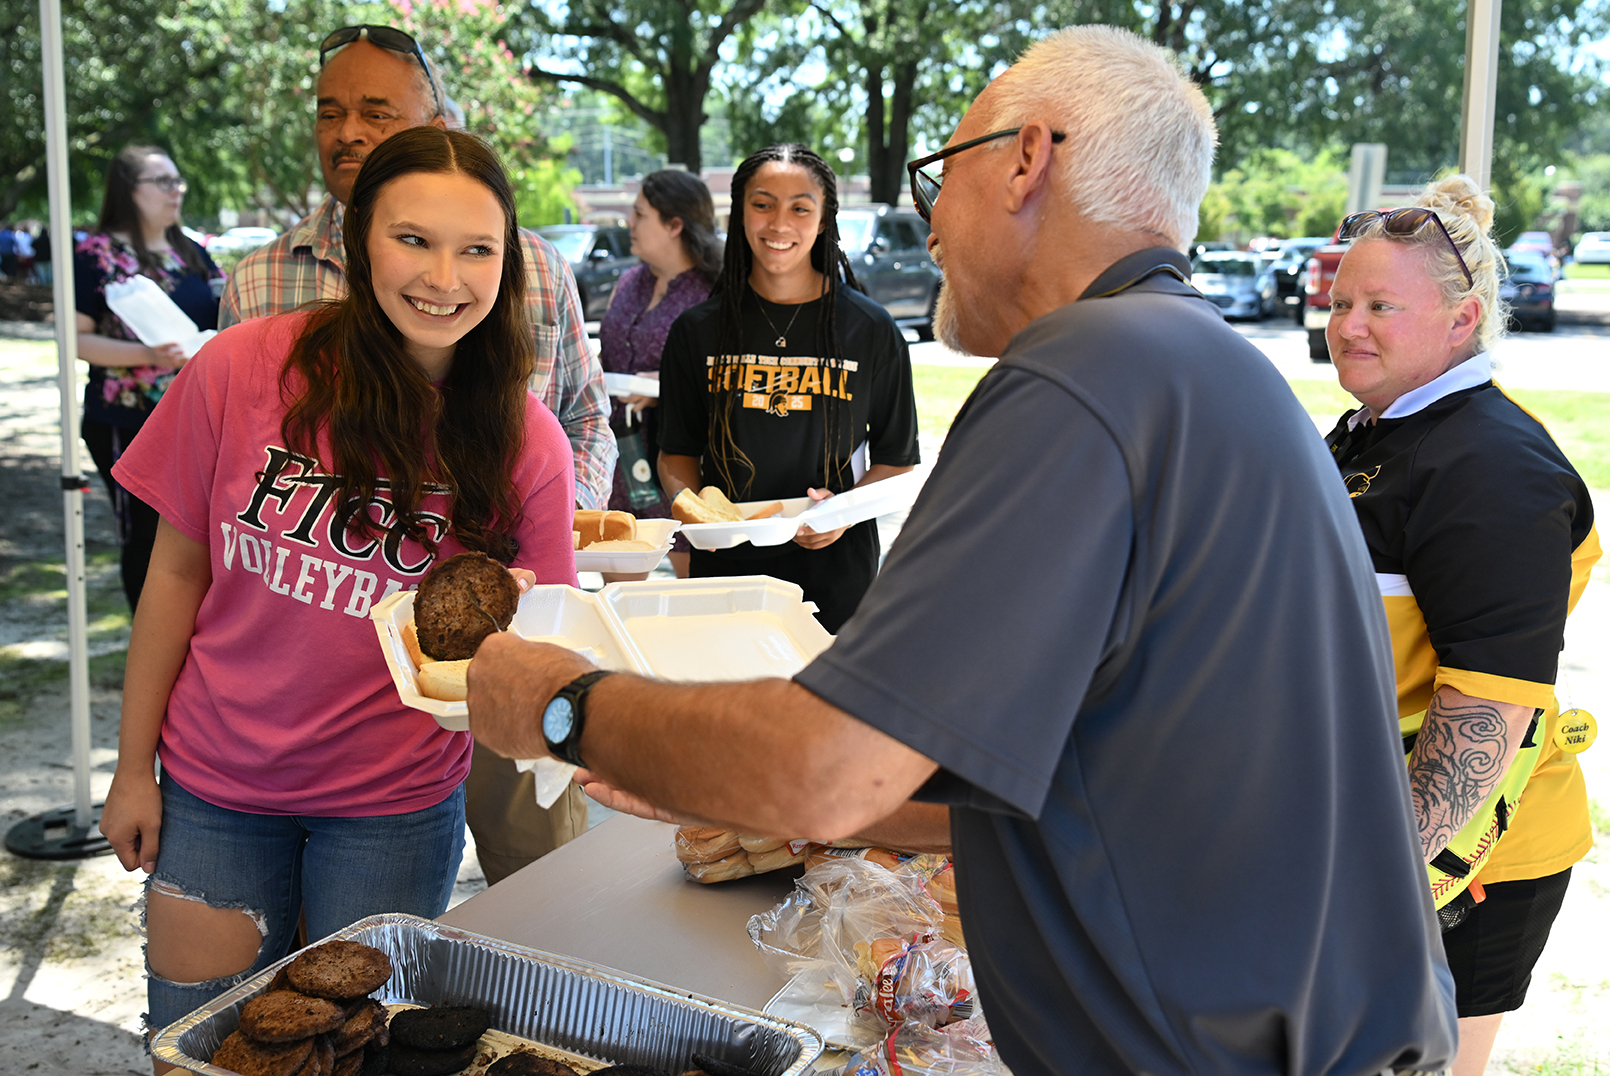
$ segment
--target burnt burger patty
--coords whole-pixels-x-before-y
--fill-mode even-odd
[[[414,602],[415,625],[422,653],[437,662],[472,658],[481,641],[490,634],[506,629],[512,620],[519,600],[518,585],[504,566],[482,553],[462,553],[435,564],[420,583]]]

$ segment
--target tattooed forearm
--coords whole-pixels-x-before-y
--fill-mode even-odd
[[[1532,713],[1530,708],[1471,697],[1444,686],[1434,696],[1408,765],[1410,785],[1424,860],[1432,860],[1469,821],[1494,788],[1514,758]]]

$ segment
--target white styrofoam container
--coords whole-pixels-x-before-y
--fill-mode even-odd
[[[619,398],[635,395],[653,398],[660,398],[660,381],[656,378],[649,378],[631,374],[605,372],[603,375],[606,391],[611,396]]]
[[[637,518],[637,538],[656,544],[656,549],[641,551],[608,551],[590,552],[586,549],[575,551],[576,571],[623,573],[649,572],[653,570],[670,550],[674,536],[683,525],[674,519]]]
[[[560,584],[534,587],[521,596],[510,630],[526,639],[553,643],[581,653],[603,669],[646,672],[625,649],[605,619],[598,596]],[[405,705],[431,713],[442,727],[454,732],[468,730],[468,711],[466,702],[431,699],[418,692],[417,671],[403,642],[403,630],[413,619],[414,591],[400,591],[372,607],[371,615],[399,697]]]
[[[820,533],[848,526],[911,507],[928,475],[926,469],[918,469],[846,491],[820,502],[814,502],[807,497],[783,500],[783,513],[768,519],[727,523],[683,525],[682,532],[695,548],[710,550],[731,548],[745,541],[757,546],[776,546],[791,541],[802,524]],[[765,507],[770,501],[739,502],[736,507],[746,513]]]
[[[711,524],[683,524],[681,532],[695,549],[714,550],[731,548],[747,541],[756,546],[773,546],[782,545],[792,540],[800,524],[794,519],[815,504],[809,497],[782,499],[783,509],[781,513],[764,519]],[[773,500],[735,502],[735,507],[747,514],[757,511],[777,502]]]
[[[634,661],[652,677],[690,681],[725,681],[793,676],[834,641],[814,617],[815,604],[805,602],[800,586],[765,576],[616,583],[598,593],[606,615],[617,625]]]

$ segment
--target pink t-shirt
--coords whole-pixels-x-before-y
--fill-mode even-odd
[[[433,560],[418,543],[393,529],[377,542],[334,529],[328,479],[316,461],[288,452],[281,434],[280,368],[307,315],[291,314],[246,322],[222,331],[186,365],[113,471],[117,480],[187,537],[208,545],[213,581],[199,608],[187,658],[171,692],[158,750],[163,766],[185,789],[215,805],[246,812],[347,817],[405,813],[438,804],[462,782],[470,768],[471,738],[442,729],[431,715],[400,704],[369,615],[370,605],[398,590],[414,588]],[[514,484],[523,502],[514,565],[533,570],[540,583],[576,584],[571,534],[574,497],[571,448],[558,422],[536,397],[528,395],[525,444],[514,469]],[[446,519],[449,497],[427,495],[420,507]],[[464,550],[451,533],[438,539],[443,558]],[[371,509],[379,520],[391,516],[382,490]]]

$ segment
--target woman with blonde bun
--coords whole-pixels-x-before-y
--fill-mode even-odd
[[[1593,844],[1583,777],[1560,727],[1554,684],[1565,622],[1601,552],[1587,488],[1543,426],[1493,383],[1490,352],[1507,319],[1498,289],[1503,262],[1490,232],[1494,202],[1466,175],[1434,181],[1413,206],[1353,214],[1343,221],[1339,238],[1352,244],[1335,277],[1327,339],[1340,384],[1363,405],[1344,414],[1328,437],[1372,556],[1393,639],[1400,717],[1422,847],[1456,990],[1461,1038],[1454,1076],[1484,1072],[1503,1014],[1520,1006],[1566,889],[1572,867]]]

